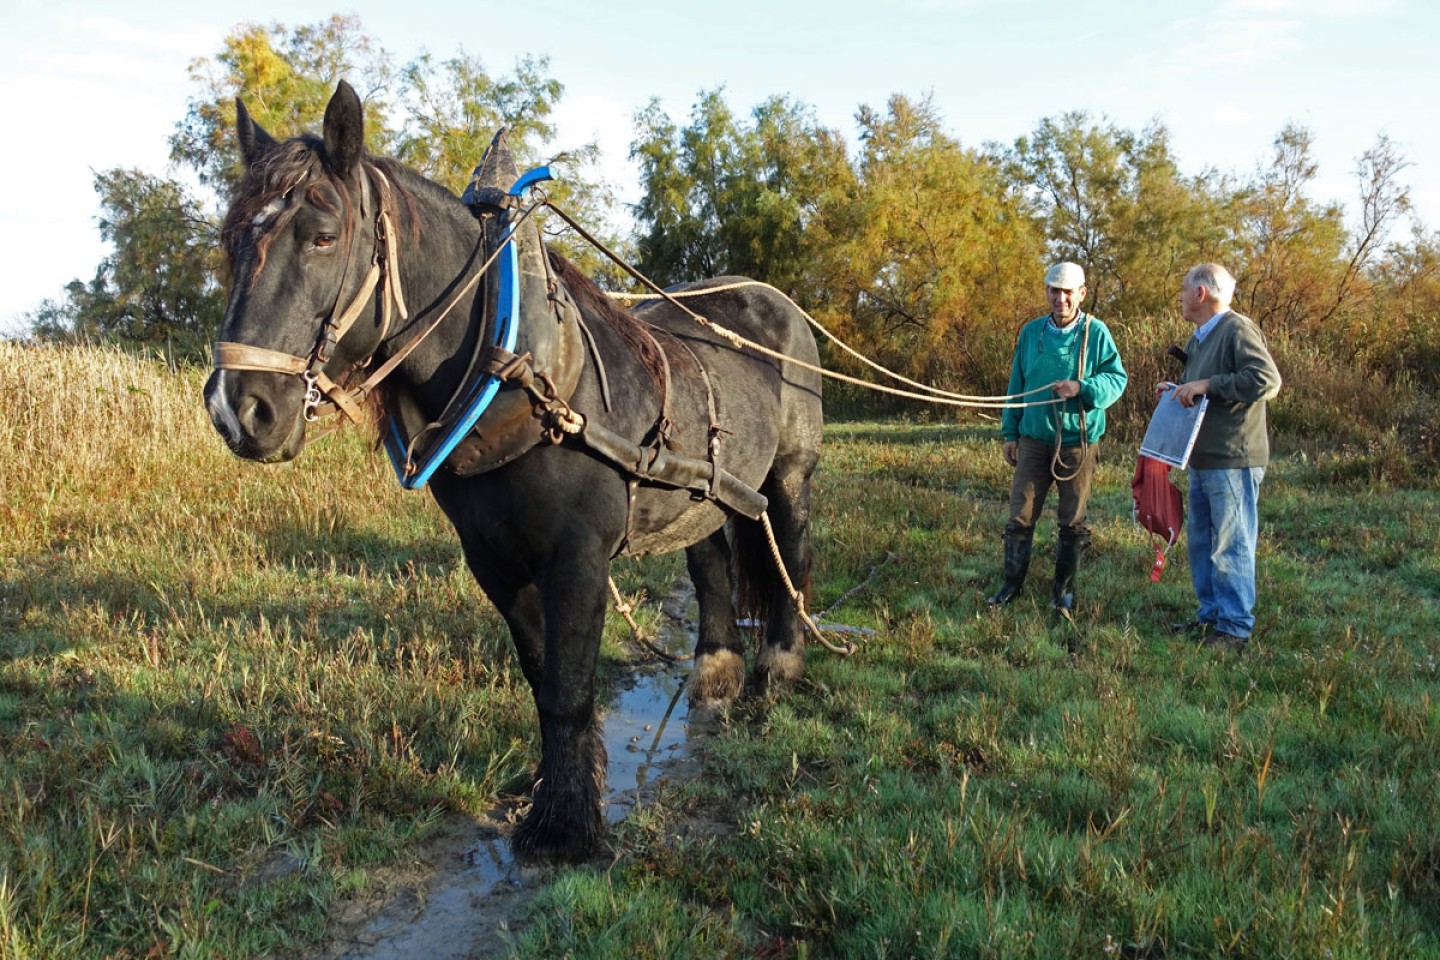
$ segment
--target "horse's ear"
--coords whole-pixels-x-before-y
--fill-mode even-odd
[[[235,101],[236,113],[236,132],[243,160],[248,168],[260,155],[278,143],[273,137],[251,118],[241,99],[237,97]]]
[[[330,172],[348,180],[356,169],[364,150],[364,130],[363,109],[357,93],[346,81],[341,80],[326,109],[323,128],[324,138],[325,165]]]

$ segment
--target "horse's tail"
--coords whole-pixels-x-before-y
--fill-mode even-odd
[[[789,593],[777,565],[779,561],[762,523],[735,515],[730,522],[732,579],[735,589],[735,604],[738,617],[757,621],[768,620],[777,599],[782,599]],[[808,600],[810,592],[810,565],[807,559],[804,563],[805,569],[797,576],[794,570],[789,571],[793,586]]]
[[[769,617],[777,587],[778,575],[772,553],[762,525],[757,521],[736,515],[730,520],[732,581],[734,585],[736,613],[741,619],[764,620]]]

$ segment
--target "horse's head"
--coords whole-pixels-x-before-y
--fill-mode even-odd
[[[310,135],[279,143],[256,123],[237,99],[237,135],[247,169],[233,196],[222,230],[222,240],[232,273],[229,298],[215,353],[215,368],[204,389],[209,417],[235,454],[249,459],[271,462],[293,459],[304,445],[306,425],[326,396],[353,415],[355,405],[334,385],[371,357],[385,336],[393,280],[385,277],[388,185],[376,168],[364,161],[362,105],[355,91],[342,80],[326,109],[322,139]]]

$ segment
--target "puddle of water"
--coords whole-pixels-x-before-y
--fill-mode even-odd
[[[667,670],[637,677],[632,685],[620,692],[606,714],[604,738],[609,756],[608,774],[609,792],[606,811],[608,822],[618,822],[630,813],[641,791],[662,773],[668,761],[684,753],[689,729],[684,707],[679,707],[688,670],[682,673]]]
[[[604,740],[608,755],[606,814],[609,823],[618,822],[630,813],[642,791],[659,775],[670,760],[683,756],[690,730],[687,704],[682,704],[684,688],[689,674],[688,662],[643,667],[624,680],[604,715]],[[690,581],[682,577],[660,605],[665,616],[652,643],[667,654],[679,656],[693,652],[697,639],[698,607]]]
[[[691,726],[683,696],[689,665],[680,665],[638,674],[628,680],[604,713],[604,741],[608,752],[606,818],[612,824],[624,819],[633,810],[643,790],[663,775],[668,762],[684,755]],[[498,838],[481,840],[465,855],[470,874],[465,885],[486,889],[502,884],[518,886],[524,884],[507,840]]]

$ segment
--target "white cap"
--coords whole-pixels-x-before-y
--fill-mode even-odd
[[[1046,286],[1066,290],[1075,290],[1085,285],[1085,276],[1083,268],[1075,263],[1066,261],[1057,263],[1046,272],[1044,280]]]

